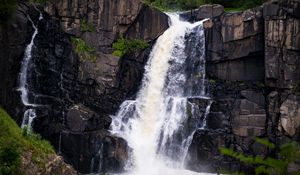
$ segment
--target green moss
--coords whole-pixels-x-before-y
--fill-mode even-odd
[[[49,142],[45,140],[41,139],[39,135],[32,133],[27,134],[26,132],[22,132],[22,130],[14,121],[4,110],[0,108],[0,175],[5,174],[9,175],[10,174],[17,174],[16,172],[20,165],[20,158],[23,154],[31,152],[32,158],[33,163],[38,164],[40,168],[44,168],[44,166],[47,162],[48,154],[54,154],[55,152],[53,148]]]
[[[136,51],[145,49],[149,47],[149,44],[146,42],[142,40],[136,39],[125,39],[121,34],[119,38],[115,43],[114,42],[112,47],[114,48],[114,50],[113,55],[118,57],[122,57],[123,56],[127,53],[134,52]]]
[[[95,49],[87,45],[87,44],[83,39],[79,38],[72,37],[71,40],[75,49],[76,54],[77,53],[81,60],[96,61],[97,58],[95,54]]]

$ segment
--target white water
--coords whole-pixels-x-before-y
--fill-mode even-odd
[[[139,175],[156,175],[160,174],[167,175],[185,175],[202,174],[184,170],[184,161],[193,137],[194,132],[201,127],[200,123],[191,121],[191,116],[187,115],[187,110],[189,103],[187,98],[194,97],[205,96],[205,39],[201,21],[193,24],[179,20],[179,15],[169,15],[170,19],[170,25],[169,29],[165,31],[163,35],[159,37],[152,51],[148,62],[145,68],[145,72],[142,85],[136,99],[123,102],[117,115],[112,117],[111,132],[116,135],[124,138],[132,149],[131,159],[127,163],[126,167],[130,174]],[[194,37],[193,42],[200,43],[200,45],[189,47],[185,46],[191,42],[185,39],[190,35]],[[193,59],[197,59],[198,64],[192,62]],[[208,108],[205,113],[210,113]],[[192,67],[187,67],[188,63]]]
[[[40,105],[38,105],[31,102],[30,101],[28,95],[29,92],[28,81],[27,82],[28,77],[29,65],[31,61],[32,57],[32,50],[34,46],[34,40],[37,34],[38,34],[38,30],[36,26],[32,20],[29,16],[27,16],[28,20],[32,23],[32,26],[34,30],[30,43],[27,45],[21,67],[21,70],[19,78],[19,86],[18,91],[22,92],[21,93],[21,99],[23,104],[28,108],[24,113],[24,114],[21,126],[22,128],[27,127],[27,131],[30,132],[32,128],[32,123],[33,121],[36,117],[36,112],[34,108],[35,107]],[[42,20],[43,18],[42,14],[40,12],[39,20]]]

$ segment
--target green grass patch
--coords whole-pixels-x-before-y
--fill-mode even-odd
[[[86,42],[82,39],[80,38],[72,37],[71,40],[75,49],[76,54],[77,53],[81,60],[96,61],[97,58],[95,54],[95,49],[92,47],[88,46]]]
[[[112,46],[114,50],[113,55],[119,57],[121,57],[128,53],[133,52],[140,50],[141,50],[145,49],[149,47],[149,44],[146,42],[142,40],[136,39],[125,39],[121,34],[119,38],[114,44],[113,42],[113,46]]]
[[[32,153],[32,162],[37,165],[41,168],[45,168],[44,167],[47,162],[48,154],[54,154],[55,152],[53,148],[49,142],[45,140],[43,140],[40,136],[36,134],[23,132],[22,130],[14,121],[4,110],[0,108],[0,175],[9,175],[18,174],[18,169],[20,166],[21,161],[20,160],[21,156],[25,153]]]

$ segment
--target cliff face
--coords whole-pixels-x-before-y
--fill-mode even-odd
[[[38,29],[38,34],[35,39],[32,54],[32,60],[29,64],[28,81],[29,99],[40,106],[36,107],[37,117],[34,121],[34,129],[53,144],[59,153],[80,172],[85,173],[97,172],[118,171],[122,170],[124,161],[127,155],[126,150],[126,143],[122,139],[111,136],[107,130],[111,121],[110,115],[115,114],[121,102],[129,98],[133,98],[140,84],[148,54],[151,48],[119,58],[112,55],[112,44],[121,34],[126,38],[145,40],[151,44],[168,26],[168,19],[166,15],[149,7],[137,0],[116,0],[80,1],[56,0],[44,7],[35,7],[25,2],[18,2],[18,10],[11,21],[1,24],[1,83],[1,104],[20,123],[26,108],[22,105],[19,92],[17,91],[20,68],[26,45],[30,42],[33,31],[32,25],[27,16],[29,16]],[[95,48],[96,60],[88,60],[80,59],[73,49],[70,37],[80,37],[91,47]],[[43,19],[39,21],[39,10],[43,15]],[[92,29],[86,30],[87,25]]]
[[[254,142],[253,138],[259,136],[266,137],[279,144],[285,141],[294,140],[299,142],[300,128],[299,102],[300,68],[300,48],[299,39],[300,35],[299,24],[299,1],[289,0],[285,1],[274,1],[266,3],[260,7],[240,12],[225,13],[222,6],[216,5],[206,5],[191,13],[182,14],[182,17],[191,20],[199,20],[205,18],[211,19],[204,23],[206,35],[206,46],[207,72],[210,79],[210,89],[214,100],[208,120],[209,129],[202,131],[197,131],[189,151],[192,156],[188,158],[187,163],[192,170],[216,172],[221,167],[229,169],[239,169],[239,163],[233,163],[219,154],[218,147],[231,147],[244,152],[255,154],[264,154],[267,150],[262,150],[258,144]]]
[[[30,42],[34,30],[27,16],[28,14],[38,28],[38,33],[32,53],[34,58],[30,66],[29,81],[30,99],[41,106],[37,107],[37,117],[34,122],[34,129],[44,137],[50,140],[60,154],[81,173],[121,171],[127,158],[127,146],[124,140],[110,135],[108,131],[111,120],[110,116],[115,114],[121,102],[127,99],[133,99],[140,85],[150,48],[118,58],[112,55],[112,44],[121,34],[126,38],[146,40],[151,46],[157,37],[165,31],[168,26],[168,19],[166,15],[145,5],[138,0],[91,0],[87,1],[73,0],[55,0],[43,7],[38,7],[44,18],[40,22],[38,9],[25,2],[19,2],[17,12],[9,22],[0,21],[0,104],[20,123],[26,108],[21,103],[20,94],[17,90],[20,67],[26,45]],[[211,95],[214,100],[207,122],[208,128],[196,132],[188,154],[192,155],[186,160],[190,169],[198,171],[208,171],[215,172],[221,168],[238,169],[240,165],[219,155],[218,148],[222,146],[232,147],[250,153],[266,153],[251,139],[256,136],[266,136],[278,144],[283,140],[299,140],[300,130],[300,105],[299,84],[300,57],[299,2],[295,0],[267,3],[260,7],[242,12],[226,13],[221,5],[207,5],[200,7],[196,12],[183,14],[182,17],[190,20],[211,19],[205,23],[207,70]],[[83,60],[75,53],[70,37],[80,37],[91,47],[95,48],[96,60]],[[203,107],[208,102],[190,98],[190,103]]]

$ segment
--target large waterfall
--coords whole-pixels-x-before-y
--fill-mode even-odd
[[[197,114],[201,113],[197,106],[189,102],[189,98],[206,98],[205,77],[205,41],[202,21],[191,24],[191,23],[179,20],[179,15],[174,14],[170,14],[170,27],[158,39],[152,51],[148,62],[145,68],[145,72],[142,85],[136,99],[123,102],[116,116],[112,116],[111,132],[116,135],[125,139],[132,150],[131,154],[126,166],[130,174],[141,175],[155,175],[159,174],[168,175],[200,174],[184,170],[184,161],[186,156],[194,134],[197,129],[204,128],[205,123],[204,119],[209,111],[211,103],[210,102],[203,117],[195,118]]]
[[[18,89],[21,93],[21,99],[23,104],[27,109],[24,113],[23,120],[21,126],[23,129],[26,125],[29,132],[32,128],[32,123],[34,119],[35,117],[36,119],[36,112],[34,108],[35,107],[39,105],[32,103],[33,100],[29,98],[29,92],[28,77],[28,73],[30,70],[30,66],[32,59],[32,50],[34,46],[34,40],[38,33],[38,29],[32,20],[28,15],[27,17],[28,19],[31,23],[34,30],[30,43],[27,45],[21,67],[21,70],[19,78],[19,89]],[[42,14],[40,12],[39,20],[42,20],[43,18]]]

